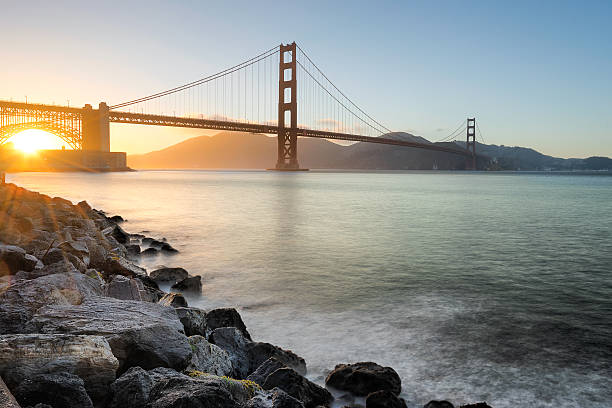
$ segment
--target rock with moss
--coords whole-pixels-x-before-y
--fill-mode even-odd
[[[220,376],[231,376],[233,369],[229,354],[218,346],[210,343],[202,336],[196,335],[188,338],[192,351],[191,361],[187,369],[190,371],[199,371]]]

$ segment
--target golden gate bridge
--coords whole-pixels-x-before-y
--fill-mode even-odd
[[[476,169],[476,118],[468,118],[460,130],[465,130],[466,140],[465,148],[453,143],[428,143],[394,138],[392,131],[368,114],[335,85],[300,47],[295,43],[277,46],[232,67],[187,84],[139,98],[111,105],[101,102],[96,110],[90,104],[82,108],[6,101],[0,101],[0,146],[20,131],[31,129],[41,129],[56,135],[66,142],[72,149],[90,152],[110,152],[110,123],[120,123],[233,131],[278,135],[278,158],[274,169],[286,171],[300,170],[298,159],[298,137],[304,137],[384,144],[452,153],[466,158],[466,169]]]

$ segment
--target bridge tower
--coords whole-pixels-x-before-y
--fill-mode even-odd
[[[92,109],[92,105],[86,104],[83,110],[82,121],[82,146],[83,150],[94,151],[110,152],[110,138],[109,115],[109,106],[104,102],[100,102],[98,110]]]
[[[296,76],[297,70],[296,59],[297,55],[295,42],[286,45],[280,44],[279,75],[278,125],[278,158],[276,166],[276,170],[284,170],[286,171],[299,170],[299,166],[297,156],[297,80]]]
[[[466,170],[476,170],[476,118],[467,118],[467,123],[466,138],[467,136],[466,145],[466,149],[471,152],[471,157],[466,157]]]

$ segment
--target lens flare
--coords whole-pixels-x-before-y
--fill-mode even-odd
[[[62,143],[61,139],[54,135],[44,131],[35,129],[27,130],[19,133],[10,139],[15,149],[22,151],[24,153],[31,154],[37,152],[38,150],[53,149],[58,149],[62,148]]]

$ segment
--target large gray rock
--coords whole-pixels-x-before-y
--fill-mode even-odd
[[[284,391],[291,396],[303,402],[306,408],[313,408],[321,405],[326,406],[330,404],[334,397],[327,390],[308,380],[299,374],[294,370],[290,368],[281,368],[268,375],[262,387],[267,390],[270,390],[277,387]]]
[[[70,373],[61,372],[52,374],[39,374],[25,380],[18,385],[15,389],[15,395],[18,401],[24,406],[33,406],[41,403],[50,404],[54,408],[93,408],[93,403],[86,391],[82,379]]]
[[[0,376],[0,407],[7,408],[21,408],[17,402],[4,382]]]
[[[206,321],[207,331],[206,336],[209,336],[213,330],[223,327],[235,327],[240,331],[247,340],[253,340],[247,330],[246,326],[237,310],[233,308],[218,308],[206,312]]]
[[[0,276],[11,275],[15,274],[18,271],[33,271],[38,262],[37,258],[26,253],[24,249],[16,246],[0,244]]]
[[[190,276],[171,286],[171,288],[182,292],[194,293],[201,294],[202,290],[201,276]]]
[[[94,399],[102,399],[108,391],[109,385],[114,381],[119,364],[105,338],[100,336],[74,335],[24,334],[0,335],[0,375],[7,380],[8,384],[11,388],[37,375],[61,373],[70,373],[79,377],[85,382],[85,387]]]
[[[146,271],[145,269],[134,264],[121,256],[112,254],[106,258],[104,263],[100,268],[95,267],[103,273],[108,281],[112,275],[121,275],[131,277],[146,276]]]
[[[128,233],[127,233],[119,226],[115,224],[107,228],[102,231],[105,236],[114,238],[118,243],[123,244],[127,244],[130,238]]]
[[[143,283],[139,279],[131,278],[121,275],[115,275],[109,283],[104,288],[104,295],[110,297],[122,300],[153,301],[153,298],[148,291],[145,290]]]
[[[286,368],[287,366],[278,360],[273,357],[271,357],[263,363],[254,371],[246,378],[260,385],[264,384],[267,377],[275,371],[281,368]]]
[[[88,334],[105,336],[114,354],[120,362],[120,373],[133,365],[145,368],[170,367],[182,370],[189,363],[191,356],[191,348],[184,334],[183,327],[174,309],[153,303],[134,301],[121,301],[116,299],[103,297],[86,298],[80,305],[51,305],[39,309],[27,325],[27,329],[32,332],[50,333]]]
[[[191,377],[169,369],[162,368],[146,371],[139,367],[133,367],[116,380],[112,387],[112,401],[107,408],[188,408],[241,408],[257,391],[238,381],[211,375],[205,375],[198,377]]]
[[[65,273],[69,274],[76,273],[80,273],[80,271],[71,263],[67,261],[63,260],[49,265],[45,265],[39,269],[35,269],[29,272],[23,271],[19,271],[14,275],[19,278],[32,280],[43,276],[55,274],[60,273]]]
[[[186,369],[187,371],[194,370],[221,376],[231,376],[233,369],[229,354],[219,347],[208,342],[204,337],[196,335],[188,338],[192,351],[192,356],[190,364]]]
[[[195,308],[191,307],[177,307],[175,309],[180,320],[184,327],[185,332],[187,336],[200,335],[206,337],[211,333],[207,333],[206,316],[206,312],[200,309]]]
[[[292,397],[282,390],[278,388],[267,391],[259,391],[254,397],[249,400],[245,406],[245,408],[304,408],[304,404],[300,401]]]
[[[326,385],[340,390],[347,391],[359,396],[365,396],[371,393],[382,390],[387,390],[399,396],[401,390],[401,381],[399,376],[393,368],[389,367],[383,367],[373,362],[360,362],[352,364],[343,364],[337,365],[333,371],[328,375],[325,381]]]
[[[307,371],[305,360],[289,350],[284,350],[269,343],[257,342],[249,343],[247,347],[249,356],[249,362],[250,372],[252,372],[268,359],[273,357],[287,366],[293,369],[301,375],[305,375]]]
[[[156,282],[161,283],[173,285],[189,277],[189,273],[185,269],[178,267],[172,268],[166,267],[162,267],[151,272],[149,276]]]
[[[424,408],[454,408],[454,405],[448,401],[444,400],[433,400],[428,402],[428,403],[424,405]]]
[[[25,332],[25,325],[40,308],[47,305],[79,305],[84,299],[102,294],[100,282],[80,273],[62,273],[44,276],[30,281],[24,280],[15,281],[0,294],[0,334],[21,333]]]
[[[187,301],[183,295],[179,293],[172,292],[164,295],[159,301],[159,304],[166,307],[187,307],[188,305]]]
[[[394,393],[388,390],[381,390],[368,394],[366,398],[366,408],[408,408],[405,402],[402,398],[398,398]]]
[[[220,347],[228,353],[233,367],[233,377],[241,379],[246,378],[250,371],[248,345],[249,341],[245,338],[239,330],[234,327],[222,327],[214,330],[209,338],[210,342]]]

